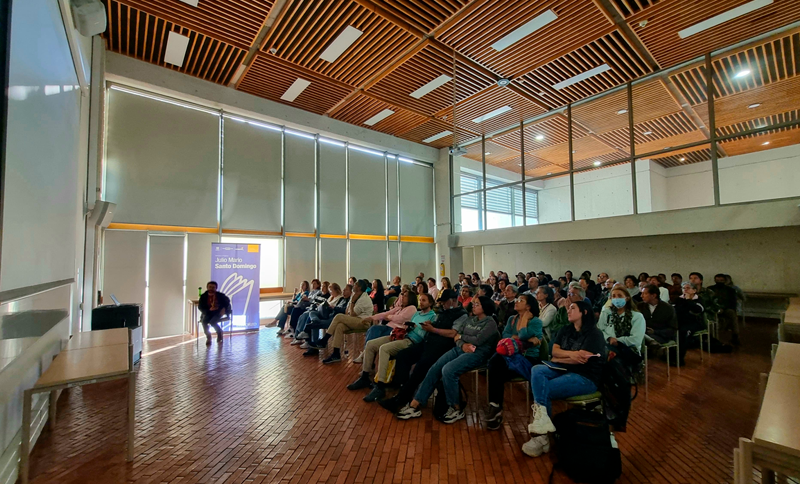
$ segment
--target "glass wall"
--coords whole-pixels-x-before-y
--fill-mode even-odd
[[[766,37],[722,50],[626,84],[608,85],[604,94],[589,97],[500,131],[488,133],[463,144],[469,161],[459,164],[453,182],[462,188],[455,193],[454,231],[459,232],[561,222],[785,198],[800,197],[800,48],[800,31],[785,28]],[[589,79],[576,83],[576,88],[593,81]]]

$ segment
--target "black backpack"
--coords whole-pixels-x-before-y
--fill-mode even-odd
[[[572,480],[579,483],[612,484],[621,474],[621,457],[620,452],[616,445],[612,445],[612,437],[608,423],[604,416],[596,412],[574,408],[553,416],[553,421],[556,431],[554,435],[555,441],[557,462],[550,477],[551,483],[556,468],[562,468]]]
[[[630,367],[618,355],[607,361],[603,366],[603,370],[600,390],[602,395],[604,413],[611,427],[618,432],[625,432],[629,412],[631,407],[632,375]]]
[[[449,407],[449,406],[446,400],[443,382],[440,380],[437,384],[436,388],[437,392],[434,398],[433,415],[437,420],[442,421]],[[466,392],[462,384],[459,381],[460,407],[461,409],[465,409],[468,401]]]

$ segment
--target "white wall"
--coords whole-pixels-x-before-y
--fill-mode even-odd
[[[800,227],[788,227],[702,233],[602,239],[591,241],[572,241],[492,245],[483,247],[485,271],[502,270],[513,274],[519,271],[542,270],[556,277],[571,269],[576,274],[588,269],[594,274],[604,271],[618,280],[628,274],[680,272],[686,280],[690,271],[698,271],[704,274],[707,281],[713,281],[713,275],[720,272],[729,273],[742,289],[754,291],[785,291],[797,292],[800,288],[800,252],[796,249],[800,237]]]
[[[721,203],[732,203],[788,197],[800,196],[800,144],[726,158],[719,159],[720,194]]]

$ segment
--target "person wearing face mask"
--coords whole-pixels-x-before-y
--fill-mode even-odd
[[[598,322],[598,327],[603,333],[610,349],[618,354],[629,367],[641,361],[640,352],[646,329],[646,324],[644,316],[632,302],[631,296],[624,287],[618,285],[611,290],[611,308],[602,308]]]

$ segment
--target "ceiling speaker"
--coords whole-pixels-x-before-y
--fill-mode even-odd
[[[98,0],[70,0],[72,16],[74,25],[81,35],[88,37],[102,33],[107,29],[105,6]]]

